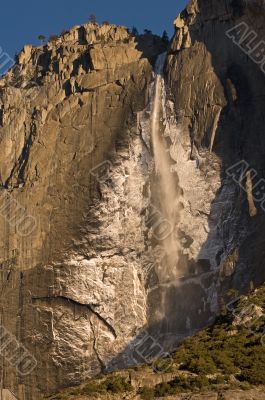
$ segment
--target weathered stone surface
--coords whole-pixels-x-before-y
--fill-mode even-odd
[[[26,400],[37,400],[41,395],[78,382],[101,371],[126,345],[146,322],[146,299],[144,285],[140,278],[138,255],[144,247],[142,210],[148,201],[142,196],[148,170],[148,151],[136,129],[137,121],[136,114],[147,105],[149,83],[152,79],[152,67],[142,52],[136,49],[137,44],[124,27],[88,25],[74,28],[46,46],[35,48],[26,46],[18,57],[17,64],[2,80],[0,97],[1,111],[0,141],[2,150],[0,158],[1,204],[0,254],[1,266],[1,316],[3,325],[22,342],[37,361],[37,366],[28,376],[22,376],[5,360],[3,365],[5,370],[4,387],[16,392],[23,386]],[[32,220],[19,222],[24,212]],[[21,205],[25,210],[17,209]]]
[[[265,280],[263,264],[265,215],[260,203],[253,198],[253,187],[259,180],[264,178],[264,159],[263,154],[265,147],[263,118],[265,77],[260,65],[251,60],[250,56],[228,37],[227,31],[242,22],[248,25],[248,34],[253,30],[257,36],[255,44],[265,39],[264,25],[265,19],[264,2],[238,1],[192,0],[175,22],[176,31],[169,50],[166,67],[167,81],[174,98],[175,110],[180,116],[181,141],[185,143],[182,147],[186,150],[184,158],[179,155],[179,151],[175,151],[175,160],[181,159],[180,166],[177,171],[184,198],[187,202],[183,212],[185,224],[182,230],[193,239],[193,243],[187,250],[188,258],[197,262],[202,259],[210,265],[210,271],[216,271],[217,292],[224,293],[230,286],[244,291],[248,289],[251,279],[257,286]],[[227,168],[244,159],[249,165],[249,172],[243,176],[242,188],[227,173]],[[198,171],[190,171],[191,160],[197,160]],[[200,250],[196,257],[191,253],[195,243]],[[197,226],[203,228],[197,238],[196,234]],[[254,178],[253,172],[252,167],[258,175]],[[188,225],[192,226],[192,233]]]
[[[99,372],[133,363],[129,356],[142,334],[160,338],[162,354],[185,336],[210,323],[218,311],[218,296],[232,286],[245,291],[251,280],[258,284],[264,280],[263,258],[264,250],[264,217],[259,204],[253,204],[254,176],[249,176],[242,188],[226,175],[226,168],[243,158],[264,177],[263,95],[265,79],[260,69],[226,35],[227,30],[242,20],[255,28],[261,37],[264,33],[264,12],[255,17],[255,9],[248,3],[213,0],[193,0],[175,21],[176,31],[169,51],[166,68],[167,81],[175,102],[164,99],[160,128],[176,182],[178,197],[178,214],[173,228],[175,249],[178,253],[178,263],[169,264],[170,254],[161,254],[151,218],[156,177],[150,140],[150,118],[154,88],[151,83],[153,77],[151,65],[140,49],[146,46],[136,42],[123,27],[92,24],[77,26],[39,48],[25,47],[17,60],[17,65],[0,81],[0,143],[1,222],[0,237],[2,322],[26,347],[37,360],[37,367],[27,376],[20,376],[15,367],[3,360],[4,386],[17,393],[24,391],[26,400],[38,400],[42,395],[79,382]],[[218,399],[215,394],[198,395],[198,399]],[[151,60],[156,53],[153,45],[147,55]]]

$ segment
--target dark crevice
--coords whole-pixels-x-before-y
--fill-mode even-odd
[[[90,322],[91,330],[93,334],[93,349],[99,363],[101,370],[101,372],[105,372],[106,368],[105,364],[104,363],[100,357],[96,347],[96,341],[97,341],[93,325],[91,321]]]
[[[18,160],[12,170],[10,174],[10,175],[6,181],[4,187],[8,188],[13,185],[12,184],[10,185],[11,182],[15,174],[18,172],[17,184],[25,182],[24,181],[24,174],[28,163],[30,152],[31,147],[34,141],[34,134],[32,131],[29,136],[26,140],[20,156],[19,156]]]
[[[109,322],[103,317],[93,308],[98,307],[99,307],[99,304],[84,304],[72,299],[65,296],[54,296],[38,297],[34,297],[33,295],[32,300],[35,301],[39,300],[44,301],[49,301],[59,299],[66,301],[72,304],[73,305],[75,305],[87,308],[90,311],[104,324],[113,335],[116,339],[117,338],[117,334],[116,334],[115,330]]]

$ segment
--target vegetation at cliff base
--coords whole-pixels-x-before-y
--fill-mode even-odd
[[[185,340],[171,356],[162,360],[157,360],[152,366],[139,366],[118,374],[112,374],[90,380],[83,385],[50,398],[54,400],[74,399],[76,395],[88,397],[96,397],[101,398],[108,393],[112,395],[133,392],[138,393],[143,400],[149,400],[182,393],[227,389],[236,387],[247,389],[252,386],[265,385],[265,375],[264,371],[265,361],[265,319],[264,315],[265,303],[265,285],[255,291],[248,297],[237,298],[232,306],[227,308],[223,312],[214,325]],[[153,385],[140,385],[140,390],[133,386],[131,380],[132,376],[140,382],[147,375],[151,378],[161,376],[161,382]],[[170,373],[171,378],[166,381],[165,377]]]
[[[264,313],[254,313],[265,308],[265,285],[247,298],[242,298],[237,302],[233,312],[220,316],[214,325],[185,340],[181,346],[172,354],[172,360],[169,359],[167,372],[180,373],[173,380],[155,386],[151,392],[144,387],[141,392],[142,399],[147,399],[153,392],[153,397],[161,397],[186,391],[196,391],[203,388],[214,389],[219,385],[249,387],[249,385],[265,385],[265,375],[264,371],[265,361],[265,320]],[[154,368],[159,371],[159,359]],[[165,369],[165,362],[162,367]]]
[[[118,375],[113,375],[101,380],[92,380],[81,386],[82,387],[73,388],[66,392],[50,397],[50,399],[57,400],[61,400],[70,399],[74,396],[80,395],[85,396],[95,396],[107,394],[116,394],[128,392],[132,392],[133,388],[126,378]]]

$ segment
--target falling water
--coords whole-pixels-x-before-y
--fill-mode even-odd
[[[175,229],[177,214],[177,203],[178,193],[176,177],[172,171],[170,153],[167,149],[164,135],[166,118],[165,103],[166,94],[165,93],[165,83],[163,77],[163,71],[166,54],[162,54],[158,58],[155,69],[156,74],[153,109],[151,117],[151,136],[154,155],[156,176],[153,191],[153,196],[158,204],[161,213],[168,222],[168,227],[172,227],[166,236],[162,241],[162,245],[165,256],[164,272],[167,266],[168,276],[169,278],[176,270],[178,250]]]

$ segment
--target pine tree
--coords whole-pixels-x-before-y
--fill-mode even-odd
[[[43,44],[45,41],[46,37],[43,35],[39,35],[38,38],[39,41]]]
[[[134,36],[138,36],[139,34],[139,33],[136,27],[134,25],[132,28],[131,34]]]
[[[92,24],[96,24],[97,20],[95,15],[93,14],[92,13],[89,17],[89,22],[94,23]]]
[[[162,41],[166,44],[170,43],[169,42],[169,38],[168,35],[166,31],[164,31],[162,35]]]

